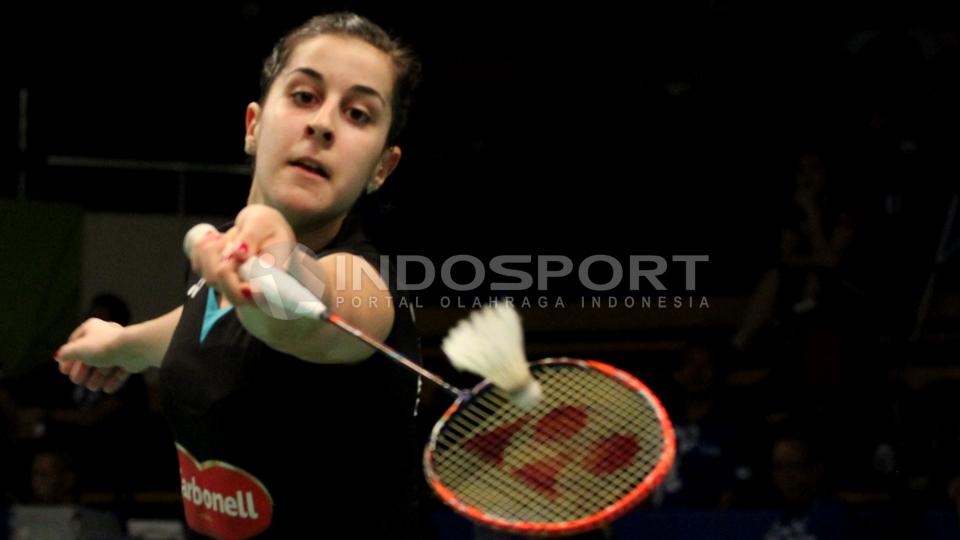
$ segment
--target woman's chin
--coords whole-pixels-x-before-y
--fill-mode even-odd
[[[349,210],[349,206],[337,205],[330,193],[319,193],[315,190],[295,185],[280,186],[271,193],[272,204],[267,203],[279,210],[295,230],[305,227],[312,228],[322,224],[334,221]]]
[[[342,212],[338,212],[329,205],[313,204],[306,204],[302,201],[295,201],[278,208],[296,232],[306,229],[313,229],[336,220]]]
[[[332,204],[329,198],[316,193],[311,190],[296,186],[291,186],[284,189],[278,190],[273,199],[276,203],[276,207],[290,219],[295,216],[312,217],[329,213],[331,210]]]

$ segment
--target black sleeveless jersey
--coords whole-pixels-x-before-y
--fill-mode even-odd
[[[417,377],[377,354],[355,365],[310,363],[272,349],[248,333],[230,308],[200,337],[211,289],[204,287],[187,301],[160,370],[164,410],[177,442],[184,507],[192,537],[237,540],[245,538],[414,538],[417,519],[416,496],[420,467],[414,424],[419,384]],[[389,276],[396,320],[386,343],[414,360],[420,357],[411,308],[395,289],[395,276]],[[336,238],[318,256],[340,251],[359,255],[380,269],[379,254],[363,236],[357,223],[348,217]]]

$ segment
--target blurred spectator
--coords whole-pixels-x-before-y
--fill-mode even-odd
[[[63,451],[43,450],[33,456],[31,480],[31,495],[27,502],[34,504],[53,505],[65,505],[73,503],[75,496],[74,491],[76,479],[70,455]]]
[[[105,540],[122,538],[121,528],[116,517],[109,513],[82,507],[76,504],[76,483],[77,477],[70,454],[55,446],[44,443],[33,453],[29,490],[22,504],[15,505],[11,513],[10,533],[13,540],[91,540],[98,539]]]
[[[773,483],[782,513],[766,532],[765,540],[814,540],[845,539],[850,538],[844,527],[843,508],[824,494],[824,465],[814,444],[809,439],[792,435],[778,438],[773,445],[771,458]]]
[[[674,466],[662,486],[659,503],[663,507],[701,508],[705,509],[728,508],[733,504],[738,481],[749,478],[751,469],[741,463],[739,453],[739,422],[723,396],[722,382],[715,352],[709,346],[694,344],[686,350],[680,367],[672,374],[676,389],[670,409],[674,423],[677,439],[677,454]]]
[[[948,495],[952,502],[957,513],[958,520],[960,517],[960,476],[957,476],[950,481],[948,485]]]
[[[836,191],[828,185],[828,176],[822,155],[816,152],[804,152],[799,156],[792,185],[792,197],[785,210],[781,233],[781,245],[779,262],[764,274],[752,295],[743,320],[731,342],[738,350],[746,348],[763,328],[774,319],[809,312],[821,305],[831,288],[837,289],[836,271],[855,236],[855,221],[850,212],[840,207]]]

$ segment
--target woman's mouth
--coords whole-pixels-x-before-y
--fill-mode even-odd
[[[309,176],[321,178],[328,181],[330,177],[328,170],[323,165],[311,160],[293,160],[288,164],[308,174]]]

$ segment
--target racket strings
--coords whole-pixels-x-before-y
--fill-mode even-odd
[[[493,387],[464,403],[439,431],[434,450],[434,470],[441,482],[466,504],[505,521],[542,522],[570,521],[599,512],[620,500],[634,489],[660,462],[664,441],[656,409],[642,396],[613,378],[594,370],[572,365],[557,366],[534,366],[534,374],[544,389],[544,398],[534,410],[527,412],[512,405],[507,397]]]
[[[572,501],[577,503],[571,508],[564,508],[563,500],[557,498],[562,492],[558,490],[558,473],[574,459],[568,451],[538,460],[541,456],[528,457],[528,454],[521,454],[522,458],[528,461],[527,466],[513,470],[515,478],[517,472],[526,473],[526,479],[534,481],[532,485],[524,486],[509,498],[511,507],[520,503],[520,513],[527,512],[526,520],[555,521],[570,518],[566,515],[572,511],[582,513],[584,509],[583,498],[585,492],[591,497],[596,498],[611,489],[609,483],[619,479],[628,480],[623,486],[627,492],[635,484],[630,477],[621,473],[614,475],[606,475],[605,483],[598,483],[596,474],[583,475],[583,469],[566,469],[580,472],[582,474],[567,477],[563,482],[563,488],[578,495],[576,499],[568,498],[567,505]],[[464,493],[471,492],[477,496],[478,504],[496,504],[497,491],[488,491],[492,482],[474,483],[465,486]],[[545,495],[559,506],[545,506],[540,500],[534,504],[528,504]],[[539,493],[530,493],[529,487],[535,488]],[[533,513],[528,512],[532,507]]]

